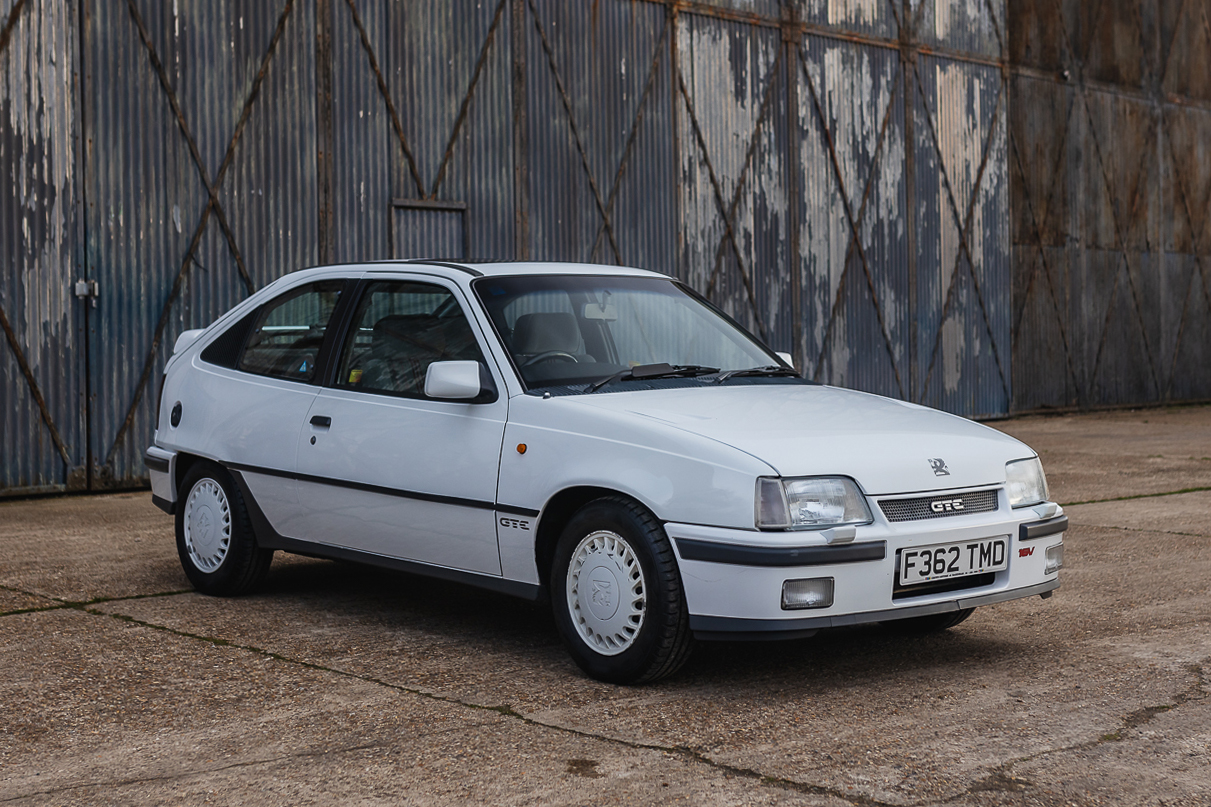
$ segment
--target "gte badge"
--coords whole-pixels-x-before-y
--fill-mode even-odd
[[[500,526],[508,528],[530,531],[530,521],[507,517],[500,517],[499,522]]]
[[[931,510],[935,513],[955,512],[964,510],[964,502],[962,498],[937,500],[930,503]]]
[[[945,462],[942,458],[929,458],[928,461],[936,477],[937,476],[946,476],[950,475]]]

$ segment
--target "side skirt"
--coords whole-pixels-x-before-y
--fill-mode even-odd
[[[227,469],[239,487],[247,507],[258,545],[266,549],[280,550],[311,557],[356,562],[387,569],[447,580],[514,596],[531,601],[541,600],[542,588],[537,585],[448,568],[341,547],[290,538],[277,532],[259,506],[242,474],[229,467]]]

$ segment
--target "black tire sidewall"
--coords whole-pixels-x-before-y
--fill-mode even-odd
[[[242,497],[230,474],[218,465],[208,462],[200,462],[190,469],[181,484],[175,516],[176,543],[183,570],[196,589],[202,593],[223,596],[239,593],[249,566],[254,561],[257,550]],[[217,569],[207,572],[197,567],[190,556],[185,540],[185,515],[189,498],[196,485],[204,479],[210,479],[222,489],[230,508],[231,526],[231,537],[227,553]]]
[[[662,637],[670,623],[676,623],[682,614],[664,612],[660,605],[669,601],[670,585],[676,585],[682,610],[685,606],[678,581],[668,579],[656,562],[653,542],[667,542],[662,527],[646,524],[623,502],[611,499],[600,499],[589,503],[576,513],[564,528],[554,555],[550,580],[551,597],[556,623],[566,646],[576,663],[588,674],[597,679],[614,683],[633,683],[645,677],[658,663]],[[610,656],[598,653],[585,642],[575,625],[568,606],[567,573],[575,549],[586,536],[601,529],[616,533],[628,543],[638,559],[644,578],[645,613],[643,623],[632,645],[620,654]]]

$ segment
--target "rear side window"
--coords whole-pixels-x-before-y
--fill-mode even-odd
[[[425,380],[429,364],[441,361],[484,361],[473,332],[457,300],[449,290],[435,284],[409,282],[379,282],[369,286],[357,309],[343,354],[337,379],[338,386],[359,390],[423,398]]]
[[[249,373],[308,383],[313,382],[318,357],[344,282],[336,280],[315,283],[292,290],[264,305],[249,332],[236,369]]]

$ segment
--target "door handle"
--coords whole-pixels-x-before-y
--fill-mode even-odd
[[[332,420],[329,416],[316,415],[311,417],[310,424],[313,426],[324,428],[330,428]]]

